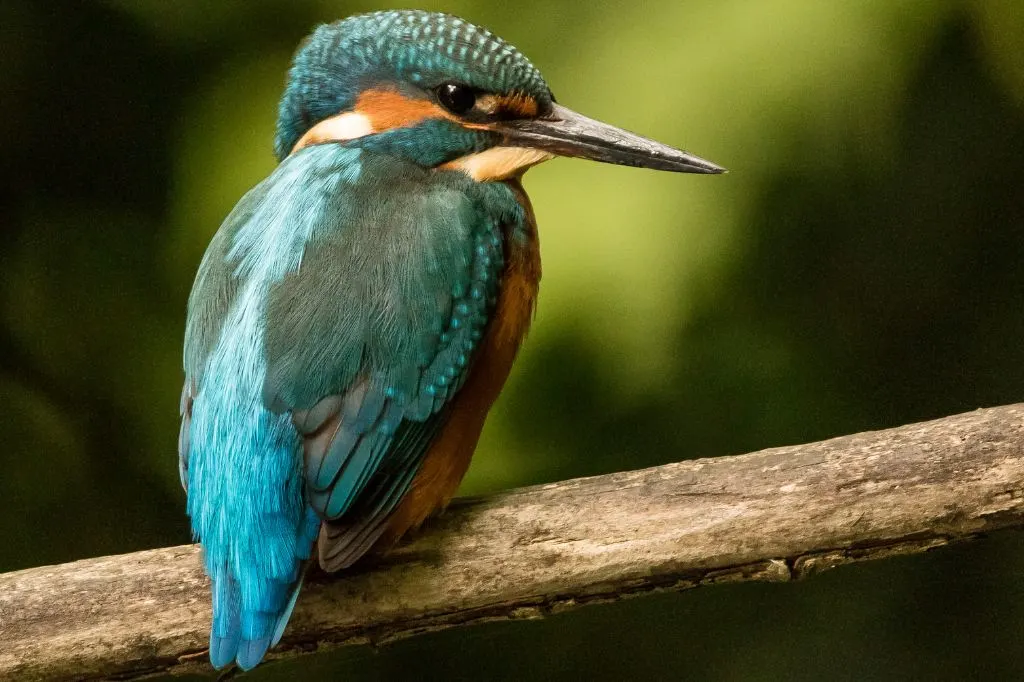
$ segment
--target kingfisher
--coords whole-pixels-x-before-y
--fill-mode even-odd
[[[557,155],[685,173],[720,173],[724,169],[696,156],[578,114],[557,103],[542,75],[520,51],[485,29],[450,15],[420,11],[381,11],[319,26],[296,51],[279,107],[274,148],[280,165],[241,199],[208,244],[188,300],[178,464],[195,538],[200,542],[212,592],[211,664],[252,669],[281,638],[313,556],[328,573],[346,569],[370,551],[388,547],[450,501],[468,467],[489,409],[499,394],[533,317],[541,271],[536,221],[520,180],[526,170]]]

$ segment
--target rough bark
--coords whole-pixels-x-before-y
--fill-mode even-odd
[[[580,605],[662,590],[741,580],[790,581],[848,562],[926,550],[997,529],[1024,526],[1024,405],[1011,405],[888,430],[738,456],[690,461],[642,470],[536,486],[457,504],[410,542],[363,567],[335,577],[315,577],[305,589],[284,640],[269,660],[349,643],[380,642],[425,631],[496,619],[531,618]],[[130,679],[158,673],[210,671],[204,654],[209,622],[209,590],[195,546],[181,546],[0,574],[0,680]]]

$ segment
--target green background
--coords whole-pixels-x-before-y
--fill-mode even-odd
[[[683,147],[731,169],[725,177],[678,176],[560,159],[530,172],[525,183],[538,213],[545,271],[536,325],[487,428],[462,491],[471,493],[814,440],[1024,399],[1024,6],[1017,0],[812,0],[482,3],[467,0],[420,5],[462,15],[511,40],[540,67],[563,105]],[[205,244],[236,200],[272,168],[271,140],[276,104],[291,51],[315,24],[379,6],[341,1],[4,0],[0,7],[0,240],[0,571],[189,541],[175,454],[184,302]],[[844,569],[795,585],[724,586],[583,609],[543,621],[482,626],[425,636],[375,650],[364,646],[259,669],[246,679],[628,679],[1018,679],[1024,676],[1024,538],[1014,532],[957,548]]]

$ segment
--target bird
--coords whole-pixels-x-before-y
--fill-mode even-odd
[[[555,157],[571,157],[666,171],[715,175],[725,169],[696,156],[584,116],[558,104],[542,74],[518,49],[485,29],[452,15],[405,9],[361,14],[318,26],[294,54],[277,114],[274,171],[242,197],[215,233],[199,265],[187,306],[178,455],[188,514],[211,582],[212,608],[209,655],[212,666],[252,669],[281,638],[311,561],[329,572],[343,571],[369,552],[389,547],[448,504],[465,474],[489,409],[498,396],[533,318],[541,272],[536,217],[520,180],[527,169]]]

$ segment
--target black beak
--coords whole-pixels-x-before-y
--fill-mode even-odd
[[[586,117],[560,105],[554,103],[552,113],[542,118],[513,120],[502,123],[499,130],[506,136],[506,145],[534,148],[557,155],[587,159],[608,163],[676,172],[714,174],[725,172],[724,168],[693,155],[655,141]]]

